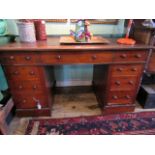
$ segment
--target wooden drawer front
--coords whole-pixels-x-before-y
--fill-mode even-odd
[[[105,63],[112,62],[113,53],[111,52],[101,52],[103,51],[97,52],[93,52],[94,51],[90,52],[56,52],[42,53],[40,54],[41,62],[47,64],[73,64],[77,63],[75,64],[90,63]]]
[[[33,108],[31,109],[36,108],[34,109],[39,108],[38,105],[39,104],[41,105],[41,109],[42,108],[48,107],[48,100],[46,96],[41,93],[35,93],[37,94],[30,93],[32,94],[28,94],[22,93],[24,94],[18,93],[14,94],[13,95],[13,99],[15,103],[17,109],[28,109]]]
[[[136,87],[137,81],[137,77],[133,76],[126,76],[122,77],[112,77],[111,80],[110,86],[110,90],[134,90]]]
[[[13,80],[17,81],[16,80],[20,81],[31,80],[39,80],[40,78],[39,71],[40,73],[39,67],[31,67],[15,66],[5,66],[5,72],[7,76],[7,77],[9,80]]]
[[[147,52],[145,51],[133,51],[123,52],[124,51],[115,53],[115,56],[114,61],[117,62],[133,62],[131,61],[136,62],[142,62],[146,61],[147,57]]]
[[[38,56],[35,54],[29,53],[25,54],[21,53],[17,54],[17,53],[15,54],[5,54],[1,55],[0,62],[1,60],[1,64],[33,64],[37,63],[38,59]]]
[[[134,97],[135,97],[133,93],[134,92],[128,91],[111,91],[110,93],[109,91],[108,101],[108,105],[119,104],[132,104],[133,102]]]
[[[110,67],[111,72],[112,76],[116,76],[127,75],[138,75],[143,71],[144,67],[143,65],[139,64],[137,65],[115,65]]]
[[[45,86],[39,81],[31,81],[31,83],[26,81],[20,82],[17,81],[16,84],[14,81],[14,83],[11,81],[9,81],[10,88],[13,93],[13,91],[16,92],[21,92],[22,94],[23,90],[25,92],[39,92],[40,90],[40,92],[44,91]]]

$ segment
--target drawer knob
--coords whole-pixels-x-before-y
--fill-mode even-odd
[[[94,60],[96,60],[97,56],[95,55],[93,55],[92,58]]]
[[[131,68],[131,71],[137,71],[137,69],[138,68],[135,67]]]
[[[22,102],[25,103],[26,103],[26,102],[25,98]]]
[[[125,58],[127,58],[127,55],[126,54],[122,54],[120,57],[124,59]]]
[[[14,75],[18,75],[20,73],[18,71],[14,71],[13,74]]]
[[[16,58],[13,56],[8,57],[11,59],[9,60],[14,60]]]
[[[119,86],[121,84],[120,81],[115,81],[115,84]]]
[[[123,68],[117,68],[117,71],[122,72],[123,70]]]
[[[141,58],[143,56],[140,54],[136,54],[135,57],[137,58]]]
[[[35,72],[34,71],[30,71],[29,74],[31,75],[35,75]]]
[[[118,96],[114,95],[113,96],[112,98],[116,100],[118,99]]]
[[[131,97],[128,95],[125,96],[126,99],[130,99]]]
[[[19,89],[22,89],[24,87],[21,85],[19,85]]]
[[[31,58],[30,56],[26,56],[25,59],[26,60],[28,61],[32,59]]]
[[[37,87],[35,84],[33,87],[34,90],[38,88]]]
[[[128,83],[131,85],[134,85],[134,83],[131,79]]]
[[[61,56],[59,55],[56,57],[59,61],[61,58]]]

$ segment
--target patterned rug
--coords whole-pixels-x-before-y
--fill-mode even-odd
[[[33,119],[29,121],[28,126],[25,133],[27,135],[113,135],[117,134],[125,135],[123,134],[132,135],[142,134],[145,135],[154,135],[155,133],[155,112],[141,112],[137,113],[133,113],[121,114],[102,116],[90,116],[84,117],[53,119]]]

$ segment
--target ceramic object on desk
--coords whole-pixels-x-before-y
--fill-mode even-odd
[[[7,25],[7,21],[3,19],[0,19],[0,45],[2,45],[6,44],[10,42],[14,42],[16,37],[15,35],[12,35],[8,33]]]
[[[21,42],[27,42],[31,43],[36,42],[35,30],[34,23],[30,21],[31,22],[18,22],[17,24],[19,33],[19,37]]]
[[[42,41],[43,40],[47,40],[46,29],[46,24],[44,20],[35,20],[34,23],[35,27],[36,39]]]
[[[6,20],[0,19],[0,36],[3,36],[7,34],[7,25]]]
[[[70,30],[71,34],[77,42],[88,42],[88,40],[90,40],[92,36],[92,33],[88,30],[89,22],[85,20],[81,20],[83,19],[77,21],[75,31],[71,30],[71,32]]]
[[[0,46],[6,44],[10,42],[14,42],[16,37],[15,35],[8,35],[4,36],[0,36]]]

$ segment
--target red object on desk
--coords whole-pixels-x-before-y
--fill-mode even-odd
[[[137,42],[136,41],[130,38],[129,37],[130,30],[132,25],[133,21],[134,20],[130,19],[128,24],[127,31],[125,38],[120,38],[116,41],[118,42],[116,43],[129,45],[133,45]]]
[[[34,22],[36,34],[36,39],[39,40],[46,40],[47,38],[46,34],[46,30],[45,21],[43,20],[35,20]]]

